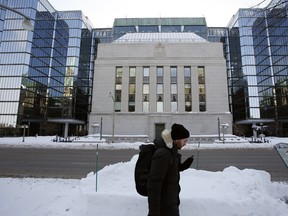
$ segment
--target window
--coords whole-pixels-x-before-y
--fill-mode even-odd
[[[129,94],[128,107],[128,111],[130,112],[134,112],[135,110],[135,102],[136,86],[136,67],[130,67],[129,70]]]
[[[163,103],[163,84],[157,84],[157,91],[156,89],[157,93],[157,101],[162,101]]]
[[[157,81],[156,92],[157,90],[157,98],[156,101],[157,99],[156,107],[157,105],[156,111],[159,112],[163,112],[164,109],[163,108],[164,104],[163,99],[163,68],[162,66],[158,66],[156,69]]]
[[[177,84],[171,84],[171,94],[174,95],[172,94],[177,95]]]
[[[143,99],[142,106],[143,112],[149,112],[149,99],[150,87],[149,82],[150,68],[148,67],[143,67]]]
[[[143,83],[145,84],[149,84],[150,69],[149,67],[143,67]]]
[[[173,84],[177,83],[177,67],[170,67],[170,71],[171,85],[173,82]]]
[[[171,112],[176,112],[178,109],[178,104],[177,99],[178,95],[177,76],[177,67],[173,66],[174,67],[170,67],[170,82],[171,104]]]
[[[163,102],[157,102],[157,112],[163,112],[164,108],[163,110]]]
[[[156,70],[157,80],[157,84],[163,84],[163,67],[157,67]]]
[[[205,75],[205,71],[204,67],[200,66],[202,67],[198,67],[198,87],[199,91],[198,89],[199,95],[199,111],[202,112],[206,111],[206,98]]]
[[[185,102],[185,111],[187,112],[191,112],[192,110],[192,102],[191,81],[191,67],[187,66],[185,67],[184,68],[184,86]]]
[[[149,84],[143,84],[143,95],[145,95],[149,94]]]
[[[116,75],[115,92],[115,99],[114,97],[115,103],[115,108],[114,106],[115,112],[120,112],[121,110],[121,101],[122,85],[122,80],[123,68],[121,67],[116,67]]]

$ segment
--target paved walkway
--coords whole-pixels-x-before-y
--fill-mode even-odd
[[[288,169],[288,144],[286,143],[280,143],[276,145],[275,144],[275,149],[276,149],[283,160],[284,164],[285,163]]]

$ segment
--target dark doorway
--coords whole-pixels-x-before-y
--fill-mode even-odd
[[[165,124],[163,123],[156,123],[155,126],[155,138],[161,138],[161,134],[162,132],[165,128]]]

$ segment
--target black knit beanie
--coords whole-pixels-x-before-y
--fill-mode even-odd
[[[183,139],[190,137],[190,133],[189,132],[183,125],[174,123],[171,128],[171,136],[172,140],[176,140]]]

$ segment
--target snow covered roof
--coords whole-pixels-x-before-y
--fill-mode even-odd
[[[155,42],[176,43],[188,43],[186,42],[193,43],[209,43],[208,41],[199,36],[194,33],[190,32],[173,33],[169,32],[170,33],[128,33],[113,42],[114,43],[151,43]]]

